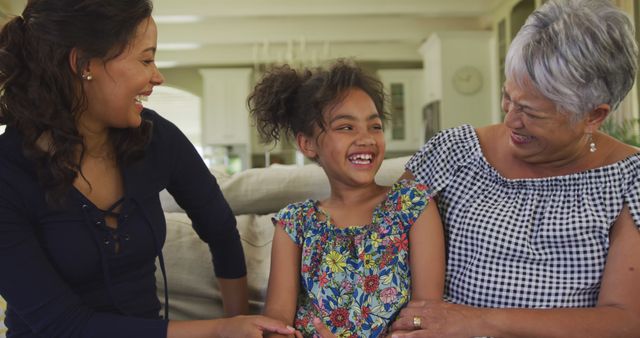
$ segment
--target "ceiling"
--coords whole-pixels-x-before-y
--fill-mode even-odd
[[[157,61],[161,67],[240,65],[277,61],[312,64],[320,62],[324,59],[340,57],[354,57],[361,61],[380,62],[413,62],[421,60],[418,48],[431,32],[457,30],[483,30],[491,28],[491,15],[505,0],[281,0],[154,0],[154,16],[158,24],[159,34]],[[27,0],[0,0],[0,5],[6,13],[20,13]]]

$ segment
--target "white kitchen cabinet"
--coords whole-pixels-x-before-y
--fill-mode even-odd
[[[226,68],[224,69],[199,69],[203,80],[202,121],[202,143],[205,160],[210,167],[221,167],[230,173],[250,168],[252,163],[251,158],[250,124],[248,110],[246,101],[251,89],[252,68]]]
[[[250,146],[250,123],[247,105],[247,98],[250,92],[252,68],[229,68],[227,69],[200,69],[203,80],[203,96],[202,125],[203,145],[213,146],[224,145],[241,145]]]

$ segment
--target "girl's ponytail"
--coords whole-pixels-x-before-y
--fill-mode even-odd
[[[274,68],[265,74],[263,78],[256,86],[248,99],[248,106],[262,140],[267,143],[280,141],[289,137],[293,138],[299,133],[312,137],[317,130],[325,130],[324,112],[340,102],[349,88],[357,88],[363,90],[372,99],[381,118],[386,119],[384,108],[385,95],[382,83],[375,77],[365,72],[353,62],[343,59],[338,59],[330,68],[295,70],[286,65]]]
[[[310,71],[297,71],[286,65],[274,68],[267,72],[262,79],[255,87],[248,99],[248,104],[250,112],[256,123],[257,128],[262,141],[268,143],[277,142],[288,136],[295,136],[297,121],[300,117],[296,105],[298,99],[299,91],[305,80],[311,76]]]

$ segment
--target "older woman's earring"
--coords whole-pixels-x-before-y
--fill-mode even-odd
[[[82,79],[89,81],[93,80],[92,79],[92,75],[89,73],[85,73],[82,75]]]
[[[597,150],[596,144],[593,138],[592,133],[590,133],[588,134],[589,148],[590,152],[593,153]]]

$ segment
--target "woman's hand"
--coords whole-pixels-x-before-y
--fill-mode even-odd
[[[400,313],[390,328],[390,336],[394,338],[409,337],[435,337],[442,338],[467,337],[472,336],[470,328],[474,321],[479,319],[479,310],[468,306],[447,303],[442,301],[411,301]]]
[[[277,333],[285,335],[296,335],[295,329],[278,320],[259,315],[252,315],[250,316],[239,316],[222,319],[223,323],[219,327],[219,331],[214,336],[224,338],[234,338],[239,337],[246,338],[262,338],[264,333]]]

